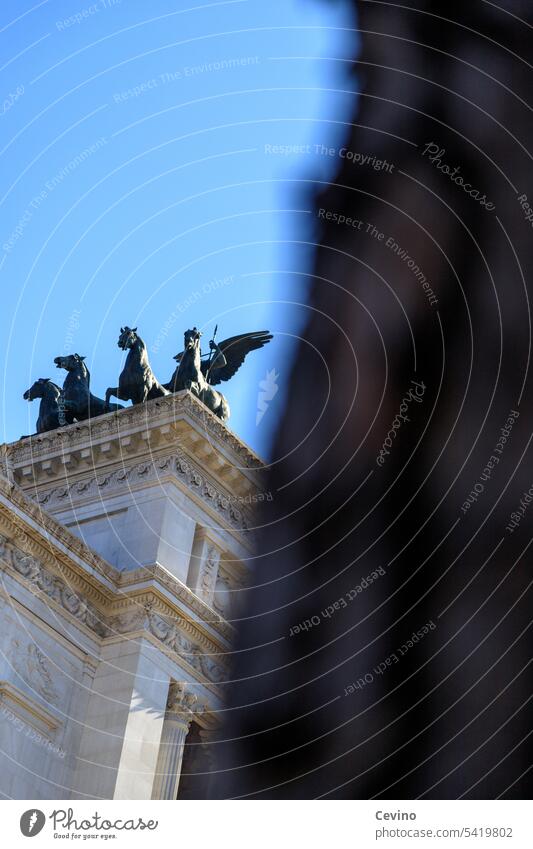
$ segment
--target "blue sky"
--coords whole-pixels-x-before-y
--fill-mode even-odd
[[[315,152],[314,144],[336,145],[347,106],[343,63],[331,60],[347,56],[344,4],[299,0],[237,0],[233,2],[81,0],[3,0],[0,9],[2,76],[0,200],[1,205],[0,272],[2,283],[2,441],[10,441],[34,430],[38,401],[28,405],[21,396],[37,377],[49,377],[60,385],[65,374],[54,368],[53,357],[74,351],[87,357],[93,392],[103,398],[106,388],[116,384],[124,356],[116,345],[121,324],[136,325],[148,346],[152,368],[162,382],[169,381],[185,330],[197,324],[204,332],[205,348],[216,323],[219,340],[247,330],[271,329],[276,339],[261,352],[253,352],[237,375],[222,387],[232,407],[230,427],[256,450],[266,455],[284,392],[278,392],[258,426],[256,420],[259,383],[275,368],[281,390],[289,372],[288,351],[305,318],[304,298],[312,224],[307,193],[313,179],[326,179],[338,162]]]

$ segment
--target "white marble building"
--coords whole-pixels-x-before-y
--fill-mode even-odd
[[[228,678],[233,628],[230,621],[238,608],[239,589],[245,581],[244,561],[253,549],[253,505],[262,499],[259,458],[192,395],[184,392],[82,423],[3,446],[3,473],[0,477],[0,793],[7,798],[81,799],[86,798],[149,799],[201,798],[207,796],[216,750],[214,739],[224,715],[224,682]]]

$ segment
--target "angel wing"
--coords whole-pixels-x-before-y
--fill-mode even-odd
[[[209,362],[202,362],[202,370],[206,378],[211,385],[216,385],[231,378],[236,373],[243,363],[248,353],[261,348],[269,342],[274,337],[267,331],[258,331],[237,335],[229,338],[220,343],[219,347],[226,360],[226,364],[219,368],[212,368]]]

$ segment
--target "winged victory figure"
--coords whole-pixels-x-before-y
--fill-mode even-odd
[[[202,357],[200,346],[201,332],[195,327],[184,333],[184,350],[174,357],[178,364],[169,383],[164,384],[164,388],[171,392],[187,389],[197,396],[204,404],[224,422],[228,420],[230,413],[229,405],[225,396],[212,387],[230,379],[239,369],[250,351],[260,349],[274,337],[267,331],[251,332],[230,337],[219,344],[215,342],[216,328],[212,339],[209,344],[210,351],[206,359]]]

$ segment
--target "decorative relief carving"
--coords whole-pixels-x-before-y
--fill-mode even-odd
[[[0,557],[5,557],[6,551],[7,551],[8,539],[2,534],[0,534]]]
[[[217,577],[216,585],[213,600],[213,608],[216,612],[224,621],[229,620],[238,615],[237,610],[242,600],[242,592],[247,586],[246,574],[242,566],[238,568],[236,564],[231,564],[230,568],[220,568]]]
[[[162,617],[148,609],[148,626],[151,633],[159,639],[162,643],[182,657],[194,668],[210,680],[217,682],[223,681],[226,676],[224,668],[203,651],[201,647],[189,639],[174,625]]]
[[[166,707],[168,714],[181,720],[190,723],[194,716],[194,711],[198,701],[197,695],[189,690],[184,683],[171,682]]]
[[[44,654],[35,643],[30,642],[24,646],[18,639],[14,638],[11,641],[8,658],[15,670],[25,682],[47,702],[51,704],[58,704],[60,696],[54,685],[52,676]]]
[[[224,664],[226,659],[214,660],[212,656],[214,652],[203,649],[199,644],[191,639],[175,624],[153,610],[149,603],[144,605],[137,605],[137,609],[114,617],[109,622],[108,632],[110,636],[129,633],[133,631],[146,630],[154,636],[166,647],[176,654],[203,676],[213,683],[218,683],[224,681],[228,674]]]
[[[143,606],[137,605],[132,609],[111,618],[108,629],[108,635],[112,636],[125,634],[144,629],[146,622],[146,612]]]
[[[180,654],[185,653],[190,656],[184,659],[202,675],[212,682],[222,681],[227,677],[222,660],[216,661],[209,655],[216,654],[217,646],[185,618],[181,624],[181,630],[153,612],[148,622],[146,608],[127,595],[139,581],[145,583],[148,578],[166,587],[173,595],[222,636],[230,640],[232,635],[231,626],[209,608],[189,589],[156,565],[120,575],[112,566],[108,569],[115,589],[102,596],[91,585],[87,585],[87,595],[94,594],[98,601],[98,607],[82,592],[75,592],[64,579],[46,568],[44,557],[52,558],[56,565],[66,566],[32,539],[22,521],[13,512],[8,515],[10,533],[13,537],[20,538],[31,553],[21,550],[11,536],[0,534],[0,568],[10,568],[29,584],[31,589],[48,597],[101,638],[146,628],[165,644]],[[32,510],[50,522],[52,538],[56,536],[55,531],[57,523],[40,510],[15,488],[24,508],[31,514]],[[99,611],[101,602],[112,610],[122,607],[124,612],[111,618]],[[72,580],[79,581],[78,572],[72,572]],[[85,546],[80,543],[79,554],[85,554]],[[147,590],[146,595],[152,604],[152,595]],[[188,632],[195,641],[186,637],[183,631]],[[34,553],[43,550],[42,557]],[[65,530],[65,538],[72,536]],[[114,598],[113,592],[121,594]],[[89,563],[94,559],[87,557]]]
[[[145,617],[144,608],[135,603],[134,607],[123,614],[117,615],[109,622],[82,594],[73,591],[66,581],[49,571],[40,559],[19,549],[4,535],[0,534],[0,558],[37,589],[44,593],[96,633],[100,637],[112,636],[114,632],[123,633],[143,627]],[[124,574],[117,590],[123,593],[131,585],[151,577],[166,587],[185,604],[189,606],[205,621],[217,630],[224,637],[229,640],[232,635],[231,626],[220,617],[214,614],[194,595],[190,589],[178,582],[158,566],[153,566]],[[122,596],[122,603],[129,603],[127,597]]]
[[[77,496],[89,496],[103,490],[111,491],[122,488],[125,484],[134,485],[136,481],[157,480],[162,473],[169,471],[175,473],[177,477],[229,522],[240,530],[246,530],[251,524],[250,519],[232,502],[231,498],[219,489],[196,469],[191,462],[182,455],[175,453],[152,461],[144,461],[130,467],[124,467],[102,475],[76,481],[69,485],[58,486],[46,491],[40,491],[35,497],[38,503],[49,509],[59,507],[76,499]]]
[[[49,572],[39,559],[22,551],[9,543],[5,537],[0,537],[0,552],[5,561],[9,565],[35,588],[57,603],[72,615],[80,622],[86,625],[100,636],[104,636],[108,633],[106,627],[96,609],[85,599],[73,591],[63,579]]]
[[[153,565],[122,573],[117,583],[119,591],[125,592],[131,587],[139,583],[145,583],[147,579],[152,578],[171,592],[174,597],[192,610],[200,619],[204,623],[216,629],[219,634],[229,642],[234,638],[234,628],[217,613],[210,608],[188,587],[169,574],[157,564]]]
[[[200,588],[202,597],[208,599],[212,599],[217,578],[217,573],[220,556],[218,549],[213,546],[209,546],[202,569]]]

